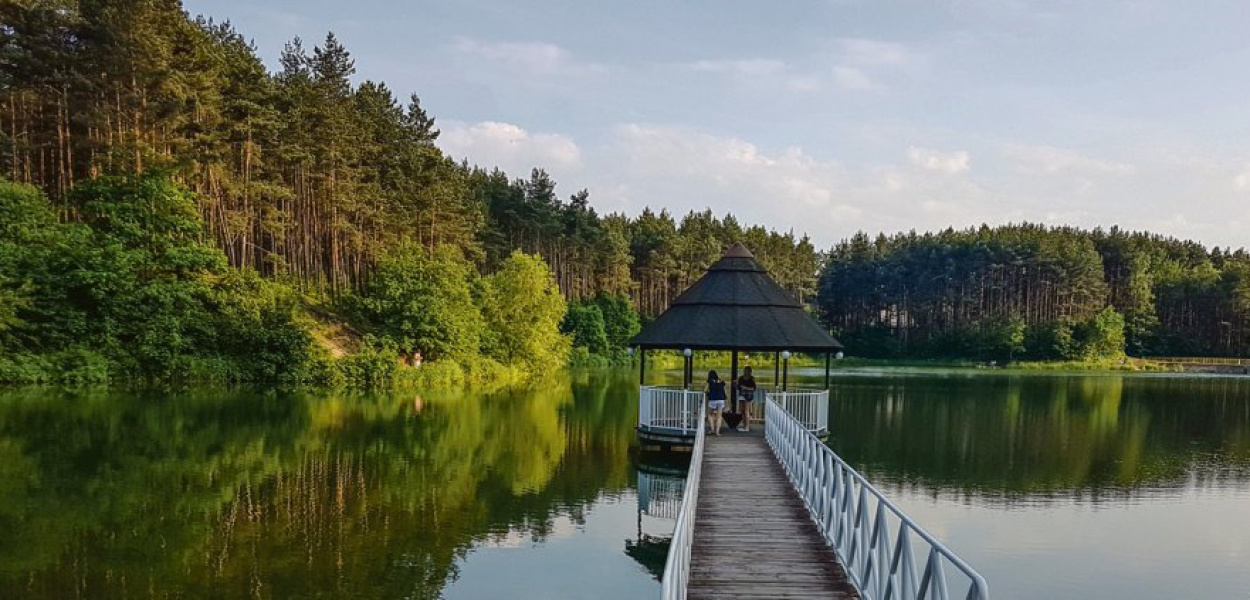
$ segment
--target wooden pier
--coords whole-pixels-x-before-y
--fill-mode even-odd
[[[762,435],[763,425],[748,434],[730,430],[718,437],[709,435],[706,440],[691,554],[688,598],[804,598],[847,599],[860,597],[830,547],[822,537]]]

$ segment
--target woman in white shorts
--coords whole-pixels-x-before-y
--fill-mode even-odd
[[[708,401],[708,412],[707,417],[709,430],[716,436],[720,435],[722,419],[722,411],[724,410],[727,397],[726,390],[726,383],[720,379],[716,371],[712,369],[708,375],[705,391]]]

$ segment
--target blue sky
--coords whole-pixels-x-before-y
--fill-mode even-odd
[[[636,213],[644,207],[732,212],[744,221],[807,234],[822,248],[857,231],[927,230],[1021,221],[1141,229],[1227,246],[1246,246],[1250,234],[1250,3],[1242,1],[1180,1],[800,0],[782,3],[708,2],[464,1],[460,2],[185,0],[189,12],[233,22],[273,68],[284,41],[299,35],[310,46],[332,29],[356,59],[358,79],[383,80],[402,97],[416,91],[444,131],[439,143],[448,153],[523,176],[535,165],[552,172],[565,196],[585,187],[599,211]]]

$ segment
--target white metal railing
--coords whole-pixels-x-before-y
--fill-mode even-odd
[[[852,582],[866,600],[949,600],[946,566],[952,566],[960,579],[967,581],[966,600],[989,600],[988,589],[984,578],[906,515],[776,402],[766,401],[766,438],[810,512],[811,516],[845,568]],[[923,563],[923,569],[917,573],[917,563]]]
[[[662,579],[662,597],[666,600],[685,600],[690,574],[690,562],[701,475],[701,469],[706,436],[706,430],[704,418],[697,419],[695,440],[681,504],[669,549]],[[701,401],[698,406],[701,410],[704,406]]]
[[[639,427],[651,431],[662,431],[689,435],[693,435],[697,426],[703,419],[700,407],[704,394],[700,391],[673,387],[641,386],[640,391],[639,416]]]
[[[770,400],[775,402],[787,413],[796,419],[807,431],[820,435],[828,433],[829,390],[793,390],[785,391],[778,389],[765,390],[765,405]],[[765,409],[765,421],[769,417]]]

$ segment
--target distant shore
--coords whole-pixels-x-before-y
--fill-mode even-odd
[[[1020,361],[1004,362],[963,359],[882,359],[846,358],[835,363],[839,368],[854,367],[917,367],[987,369],[1033,371],[1112,371],[1235,374],[1250,374],[1250,359],[1203,359],[1199,358],[1180,360],[1168,358],[1129,358],[1122,360],[1092,361]]]

